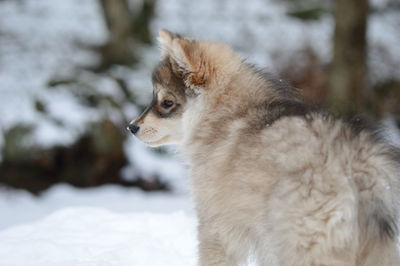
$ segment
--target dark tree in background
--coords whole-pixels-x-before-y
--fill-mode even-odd
[[[103,11],[105,22],[109,30],[109,41],[103,48],[103,65],[106,66],[112,64],[131,64],[134,60],[134,56],[133,52],[134,46],[134,40],[132,35],[133,27],[132,19],[127,1],[125,0],[100,0],[101,6]]]
[[[366,84],[367,66],[366,58],[367,46],[366,34],[367,24],[368,0],[336,0],[334,13],[335,23],[333,58],[328,74],[328,101],[334,112],[352,113],[358,111],[362,108],[368,97],[371,96]]]
[[[309,47],[300,50],[296,55],[291,57],[287,64],[282,67],[281,75],[287,79],[295,86],[301,88],[303,98],[307,101],[319,104],[326,104],[335,114],[350,115],[357,113],[363,113],[381,118],[387,114],[400,115],[400,79],[396,75],[375,81],[373,75],[380,71],[384,72],[399,67],[394,65],[389,51],[378,42],[369,43],[367,36],[368,21],[374,16],[381,19],[385,16],[391,17],[400,11],[400,0],[388,0],[383,4],[373,5],[366,0],[284,0],[288,5],[288,15],[298,19],[304,23],[317,23],[326,14],[332,14],[335,22],[335,29],[332,38],[332,61],[327,65],[318,58],[316,51]],[[387,65],[387,70],[369,69],[368,60],[374,68],[373,62],[374,58]],[[392,18],[390,23],[397,23]],[[389,23],[389,28],[394,25]]]
[[[109,40],[105,45],[101,47],[102,62],[99,68],[103,69],[115,64],[126,65],[131,65],[137,61],[137,57],[134,52],[135,48],[138,43],[151,43],[151,39],[149,25],[154,13],[155,0],[143,0],[140,5],[135,6],[136,10],[132,10],[132,8],[127,0],[99,0],[103,13],[105,22],[109,31]]]

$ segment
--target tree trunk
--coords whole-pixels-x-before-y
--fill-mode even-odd
[[[105,68],[113,64],[132,64],[135,62],[133,33],[133,20],[132,15],[130,12],[128,4],[126,0],[100,0],[106,24],[109,30],[109,42],[102,48],[103,58],[102,67]]]
[[[140,12],[136,15],[134,19],[134,23],[133,27],[135,40],[148,44],[152,44],[152,37],[150,31],[150,24],[152,19],[154,15],[155,7],[155,0],[142,0],[142,6]]]
[[[335,11],[334,15],[336,23],[334,35],[334,47],[333,60],[330,67],[328,79],[328,100],[334,112],[347,113],[352,113],[362,109],[364,102],[369,95],[366,86],[366,76],[367,72],[366,53],[367,47],[366,36],[367,22],[368,0],[336,0]]]

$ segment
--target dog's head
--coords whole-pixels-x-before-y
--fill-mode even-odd
[[[232,61],[233,52],[230,48],[222,44],[188,39],[161,29],[158,40],[161,48],[162,58],[160,62],[154,70],[152,75],[153,91],[153,99],[151,103],[143,113],[135,120],[129,124],[128,129],[138,138],[146,144],[150,146],[158,146],[166,144],[179,144],[183,138],[185,131],[183,125],[183,118],[186,111],[188,110],[187,105],[213,87],[223,86],[224,80],[228,76],[223,73],[229,69],[227,62]]]

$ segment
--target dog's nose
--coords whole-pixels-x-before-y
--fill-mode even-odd
[[[139,130],[140,128],[139,126],[133,123],[132,123],[130,124],[129,124],[127,128],[131,133],[135,135]]]

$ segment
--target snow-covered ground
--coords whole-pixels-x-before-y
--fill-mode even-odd
[[[113,265],[117,266],[180,265],[195,265],[196,257],[196,221],[189,193],[145,193],[135,189],[109,185],[97,188],[85,189],[79,189],[66,185],[57,185],[46,192],[38,198],[24,191],[0,189],[0,266],[49,266],[58,265],[106,266]]]
[[[76,207],[62,209],[37,222],[13,227],[0,232],[0,265],[5,266],[69,266],[73,265],[92,266],[163,266],[167,265],[182,266],[196,265],[196,223],[195,219],[181,211],[167,214],[161,214],[146,212],[141,213],[133,212],[123,214],[114,212],[101,208]]]
[[[192,203],[189,192],[162,192],[146,193],[137,189],[120,187],[115,185],[106,185],[101,187],[86,189],[75,188],[69,185],[56,185],[42,194],[38,197],[22,190],[6,189],[0,187],[0,231],[17,224],[24,224],[32,222],[42,218],[62,208],[70,208],[82,206],[103,208],[108,210],[122,213],[133,212],[144,212],[167,213],[179,211],[183,211],[188,215],[192,216],[194,212]]]

